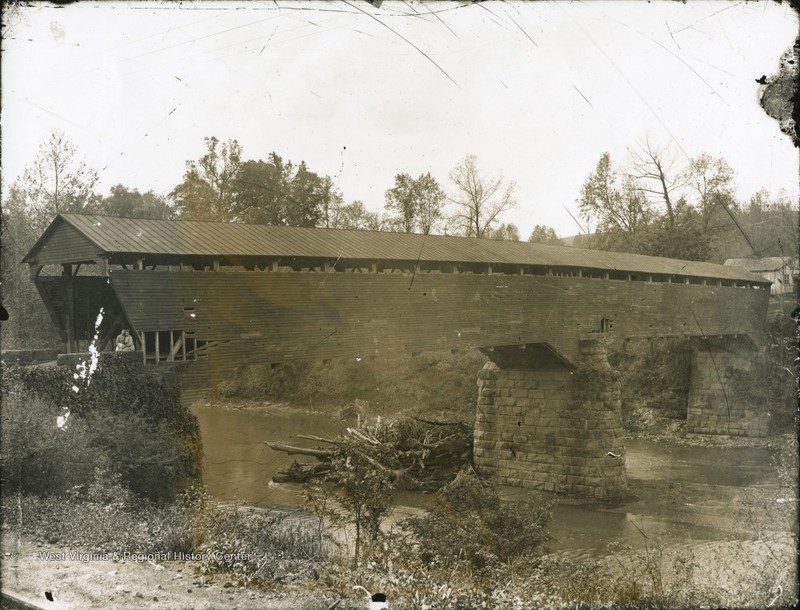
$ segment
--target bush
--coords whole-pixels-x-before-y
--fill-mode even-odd
[[[207,573],[222,573],[235,578],[242,584],[306,579],[313,576],[317,566],[330,556],[336,546],[328,539],[318,536],[309,520],[289,525],[287,516],[239,506],[217,506],[207,502],[202,507],[196,525],[195,552],[204,554],[202,570]]]
[[[415,546],[415,553],[424,563],[433,563],[446,567],[465,561],[478,570],[490,568],[499,563],[507,564],[518,558],[532,558],[545,552],[548,538],[546,530],[552,511],[552,504],[531,500],[524,503],[511,503],[503,501],[495,487],[467,471],[462,471],[453,482],[440,491],[433,507],[426,515],[405,520],[401,526],[412,535]]]
[[[142,373],[128,361],[110,354],[111,358],[101,358],[101,365],[88,385],[81,385],[78,392],[71,390],[72,372],[67,367],[3,367],[2,401],[4,422],[0,450],[0,464],[5,490],[37,494],[59,494],[72,487],[89,483],[96,467],[118,474],[122,482],[137,495],[155,500],[168,500],[182,486],[199,477],[201,446],[197,419],[179,401],[177,391],[166,386],[162,380]]]
[[[193,508],[180,503],[158,505],[139,499],[127,489],[118,476],[106,470],[96,468],[89,484],[77,485],[61,496],[38,497],[26,494],[15,499],[18,507],[4,506],[4,514],[8,515],[8,524],[18,526],[21,532],[50,543],[66,545],[74,549],[87,548],[99,553],[139,553],[188,552],[192,550],[192,516]],[[6,500],[14,500],[8,495],[4,495]]]
[[[655,341],[645,340],[635,340],[627,341],[624,348],[617,349],[609,353],[609,362],[619,376],[622,407],[623,424],[630,428],[633,424],[636,412],[642,408],[652,409],[665,417],[686,419],[689,386],[691,343],[684,339],[663,338]]]

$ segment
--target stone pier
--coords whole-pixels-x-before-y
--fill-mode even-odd
[[[617,497],[627,489],[619,388],[607,360],[605,347],[601,339],[581,340],[579,362],[575,365],[568,363],[543,344],[498,347],[485,351],[490,359],[478,376],[478,401],[474,443],[475,463],[481,473],[493,477],[498,483],[591,498]]]
[[[696,433],[764,437],[768,432],[769,414],[756,386],[763,365],[764,355],[743,339],[731,338],[717,338],[713,340],[699,341],[692,354],[686,428],[687,432]]]

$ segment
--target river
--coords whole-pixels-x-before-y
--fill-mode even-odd
[[[712,541],[723,542],[743,536],[750,525],[741,521],[739,508],[743,494],[757,490],[780,494],[781,485],[773,460],[775,450],[767,447],[698,447],[630,438],[626,443],[626,466],[631,497],[617,505],[560,498],[550,526],[551,549],[575,559],[600,557],[605,554],[610,543],[627,544],[640,549],[646,540],[667,540],[671,546],[693,546]],[[272,476],[289,465],[294,458],[266,447],[265,441],[297,442],[296,434],[312,434],[332,438],[356,421],[279,405],[198,405],[192,408],[199,418],[204,447],[204,479],[210,494],[218,499],[258,505],[300,505],[303,498],[297,485],[271,483]],[[421,494],[404,493],[399,495],[395,518],[419,513],[430,497]],[[506,488],[503,493],[510,498],[520,497],[522,490]],[[314,459],[297,456],[300,461]]]

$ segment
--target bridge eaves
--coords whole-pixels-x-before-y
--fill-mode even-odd
[[[693,278],[767,286],[770,282],[758,275],[736,267],[632,254],[591,250],[571,247],[471,238],[368,231],[202,222],[135,219],[73,214],[60,214],[22,262],[36,264],[49,241],[66,229],[76,230],[97,247],[98,256],[117,263],[142,259],[146,265],[189,264],[214,260],[223,266],[250,266],[288,260],[298,265],[305,261],[310,265],[326,262],[352,265],[395,262],[457,272],[461,264],[474,272],[487,272],[474,266],[489,265],[504,273],[525,273],[524,267],[539,269],[543,274],[571,273],[579,276],[583,270],[593,277],[648,281],[681,282]],[[62,263],[80,262],[64,254]]]

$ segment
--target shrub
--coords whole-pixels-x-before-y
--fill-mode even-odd
[[[202,507],[200,519],[195,523],[197,537],[195,551],[204,555],[202,570],[208,573],[224,573],[237,579],[242,583],[257,583],[303,579],[313,576],[316,567],[328,557],[335,547],[328,538],[318,538],[313,526],[306,520],[291,525],[286,515],[235,506],[219,506],[207,503]]]
[[[416,555],[424,562],[450,566],[465,561],[481,571],[500,563],[506,564],[520,557],[531,558],[544,552],[548,536],[546,531],[551,515],[552,504],[530,500],[524,503],[511,503],[503,501],[495,487],[467,471],[462,471],[453,482],[440,491],[433,507],[426,515],[405,520],[401,526],[413,536]]]
[[[165,385],[163,380],[140,373],[131,361],[103,354],[101,365],[88,386],[82,385],[77,393],[71,389],[72,373],[67,367],[3,367],[2,391],[4,423],[0,453],[3,481],[10,491],[39,494],[58,494],[74,486],[89,483],[95,467],[119,474],[122,482],[138,495],[156,500],[167,500],[182,486],[198,477],[201,454],[199,427],[193,414],[180,403],[176,390]]]
[[[91,445],[91,438],[83,427],[78,426],[61,429],[57,428],[57,417],[62,414],[60,408],[35,396],[24,395],[19,389],[4,387],[2,404],[3,424],[0,430],[0,468],[3,490],[7,493],[18,492],[44,494],[60,494],[73,486],[90,482],[95,468],[108,466],[110,458],[101,450]]]
[[[91,481],[74,487],[61,496],[40,497],[29,495],[19,496],[16,500],[18,511],[4,506],[4,514],[9,515],[8,524],[18,526],[21,532],[51,543],[59,543],[74,548],[89,548],[96,552],[111,553],[140,553],[187,552],[192,550],[191,508],[181,504],[159,505],[139,499],[126,488],[119,476],[98,467],[93,473]],[[12,500],[11,496],[5,495],[6,500]]]

